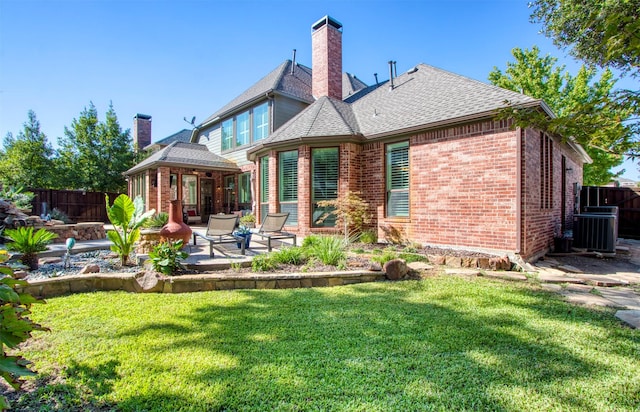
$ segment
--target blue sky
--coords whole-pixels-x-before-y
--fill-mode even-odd
[[[0,137],[20,131],[30,109],[34,110],[49,141],[54,142],[92,100],[102,119],[111,100],[123,129],[131,128],[135,113],[152,115],[152,140],[158,140],[189,126],[183,119],[195,116],[197,124],[292,55],[292,49],[297,49],[297,61],[311,67],[310,26],[326,14],[343,23],[343,68],[371,85],[377,71],[381,80],[388,78],[387,60],[396,60],[398,72],[406,71],[417,63],[425,63],[485,82],[494,65],[504,69],[514,47],[529,48],[537,44],[543,53],[555,56],[574,73],[580,65],[539,33],[540,27],[529,22],[528,0],[316,1],[176,1],[72,0],[62,1],[0,0]],[[627,162],[625,177],[640,181],[637,164]],[[635,87],[629,79],[623,79],[620,86]]]

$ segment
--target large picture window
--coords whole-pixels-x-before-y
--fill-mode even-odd
[[[258,141],[267,137],[269,133],[269,108],[268,103],[265,103],[259,106],[258,106],[253,109],[253,142]]]
[[[230,150],[233,146],[233,119],[230,119],[222,122],[222,128],[221,132],[222,140],[222,150]]]
[[[334,208],[318,206],[318,202],[326,200],[333,200],[337,198],[338,194],[339,161],[338,157],[338,148],[320,148],[312,150],[312,218],[313,226],[318,227],[331,227],[335,226],[335,215],[332,213]]]
[[[392,217],[409,217],[409,146],[408,142],[393,143],[386,146],[386,204],[387,216]]]
[[[250,133],[249,120],[249,112],[244,112],[236,117],[236,147],[241,146],[249,144]]]
[[[269,210],[269,156],[265,156],[260,159],[260,196],[261,220],[268,214]]]
[[[280,212],[289,212],[289,217],[287,221],[287,225],[297,225],[298,209],[298,153],[295,149],[294,151],[282,152],[279,155],[279,163],[278,167],[279,177],[279,190]]]

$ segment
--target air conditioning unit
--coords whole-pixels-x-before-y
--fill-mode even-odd
[[[582,214],[574,216],[574,247],[580,248],[584,248],[588,250],[609,253],[615,253],[616,243],[617,239],[616,234],[616,227],[617,223],[615,215],[590,213],[591,214]]]

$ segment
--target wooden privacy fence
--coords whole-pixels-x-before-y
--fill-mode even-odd
[[[77,190],[28,189],[35,194],[32,204],[32,214],[40,216],[44,211],[49,212],[55,208],[66,214],[72,222],[76,223],[85,222],[108,222],[105,204],[105,192],[92,192]],[[108,193],[111,203],[120,194],[118,193]]]
[[[582,188],[580,196],[580,209],[583,214],[586,207],[593,206],[616,206],[619,208],[618,229],[618,236],[622,238],[627,238],[640,239],[640,189],[636,188],[622,187],[596,187],[586,186]]]

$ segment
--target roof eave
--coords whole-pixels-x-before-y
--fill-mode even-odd
[[[329,136],[307,136],[290,139],[284,141],[268,142],[261,143],[246,151],[247,160],[254,161],[263,151],[275,148],[281,148],[291,146],[299,146],[301,142],[314,144],[323,143],[329,144],[350,142],[351,143],[364,143],[366,140],[362,134],[358,133],[358,134],[339,135]]]

